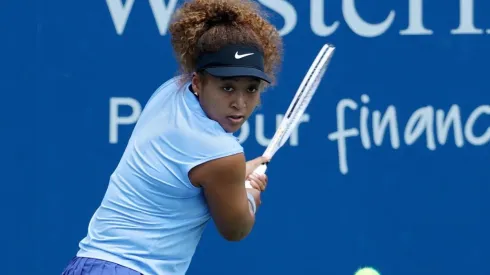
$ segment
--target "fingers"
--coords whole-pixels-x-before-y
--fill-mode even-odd
[[[258,157],[249,161],[247,161],[246,166],[246,174],[248,175],[250,174],[261,165],[270,161],[270,158],[263,156],[259,156],[261,157]]]
[[[252,187],[253,188],[260,191],[261,189],[260,185],[256,182],[253,180],[252,181],[249,177],[248,181],[249,179],[250,183],[250,184]]]
[[[249,174],[253,172],[256,169],[262,164],[261,160],[257,158],[258,159],[255,159],[251,160],[246,163],[246,167]]]
[[[254,167],[254,169],[261,165],[261,164],[269,162],[270,159],[264,156],[259,156],[261,157],[258,157],[250,161],[249,160],[250,165]]]
[[[260,191],[264,191],[266,188],[268,181],[268,179],[266,175],[262,175],[253,174],[249,175],[248,180],[249,180],[252,187]]]

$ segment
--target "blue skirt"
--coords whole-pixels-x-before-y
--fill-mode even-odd
[[[114,263],[102,260],[90,258],[78,257],[74,257],[70,262],[61,275],[143,275],[135,271]]]

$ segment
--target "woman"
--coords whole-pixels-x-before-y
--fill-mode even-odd
[[[260,205],[260,194],[267,186],[267,177],[254,175],[252,171],[261,164],[270,160],[260,157],[246,163],[242,147],[233,135],[249,117],[260,102],[260,94],[269,85],[274,83],[275,74],[281,60],[282,42],[277,30],[261,16],[258,6],[250,1],[226,0],[197,0],[184,4],[176,13],[170,28],[173,48],[183,74],[166,82],[153,94],[142,113],[119,164],[111,176],[107,191],[100,206],[91,219],[87,235],[80,243],[77,255],[64,270],[64,275],[100,274],[185,274],[187,270],[206,224],[212,217],[222,237],[230,241],[239,241],[248,235],[254,225],[256,208]],[[254,188],[246,189],[244,183],[248,178]]]

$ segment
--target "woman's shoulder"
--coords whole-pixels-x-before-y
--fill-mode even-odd
[[[184,173],[187,174],[193,167],[211,160],[241,153],[244,151],[242,146],[239,142],[237,138],[230,134],[217,132],[190,130],[177,127],[170,127],[159,138],[159,151],[168,157],[165,159],[171,159],[182,167]]]
[[[233,151],[234,152],[244,150],[236,137],[223,131],[212,131],[206,128],[198,129],[185,129],[177,127],[167,130],[162,137],[166,143],[168,143],[180,148],[183,148],[182,151],[193,152],[204,155],[209,155],[209,154]]]

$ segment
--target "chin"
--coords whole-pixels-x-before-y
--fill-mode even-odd
[[[244,123],[238,124],[236,124],[232,125],[228,123],[221,123],[222,128],[228,133],[234,133],[240,130],[240,129],[243,124]]]
[[[229,133],[234,133],[240,130],[241,125],[239,126],[232,126],[228,125],[224,127],[223,127],[226,132]]]

